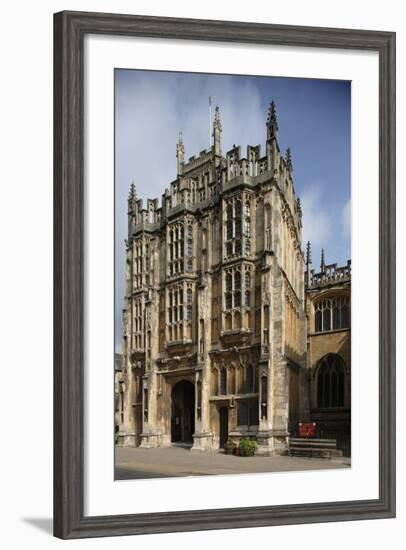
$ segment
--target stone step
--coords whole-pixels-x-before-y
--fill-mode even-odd
[[[336,448],[336,439],[317,439],[295,438],[290,438],[289,442],[289,446],[292,448],[306,447],[313,448],[318,448],[322,449],[327,448],[332,448],[332,449]]]
[[[337,443],[335,439],[307,438],[290,438],[289,443],[289,456],[316,456],[326,458],[338,457],[342,456],[342,451],[336,448]]]
[[[336,454],[338,452],[334,449],[330,449],[310,448],[301,448],[299,449],[289,449],[289,456],[306,456],[331,459],[333,455],[334,456],[340,456]]]
[[[292,437],[288,440],[292,443],[313,442],[322,444],[326,443],[327,444],[336,444],[336,439],[315,438],[294,438]]]

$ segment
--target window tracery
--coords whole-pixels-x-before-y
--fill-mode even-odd
[[[184,221],[172,223],[169,228],[168,235],[168,275],[171,277],[183,274],[185,271],[189,273],[193,271],[193,253],[194,249],[193,234],[193,226],[192,221],[187,219]]]
[[[345,370],[343,361],[337,354],[329,354],[322,358],[319,364],[317,372],[317,404],[319,408],[328,408],[343,407],[345,399]]]
[[[349,328],[349,307],[350,305],[348,296],[333,296],[332,297],[324,298],[318,301],[314,304],[315,318],[315,332],[324,332],[332,330],[336,330],[345,328]]]
[[[183,340],[185,333],[184,321],[191,321],[193,314],[193,291],[191,283],[179,283],[168,287],[168,294],[167,301],[168,305],[167,310],[168,340],[170,341]],[[188,339],[190,338],[189,323],[187,323],[186,331],[186,335]],[[186,285],[186,293],[184,287]]]
[[[252,249],[251,242],[251,202],[248,197],[243,204],[243,197],[239,196],[228,200],[226,205],[225,222],[225,257],[240,256],[243,254],[251,254]]]

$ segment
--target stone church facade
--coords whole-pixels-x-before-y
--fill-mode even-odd
[[[221,125],[219,108],[215,111],[212,147],[185,161],[182,135],[177,145],[177,177],[164,192],[160,206],[157,199],[147,201],[146,207],[137,199],[135,185],[131,186],[128,202],[128,239],[126,243],[126,304],[123,314],[123,374],[120,382],[121,400],[118,430],[118,444],[148,448],[188,442],[194,451],[221,448],[229,438],[236,442],[243,437],[256,438],[259,453],[270,455],[284,452],[299,420],[308,421],[325,410],[317,404],[317,378],[310,374],[318,369],[323,349],[338,353],[339,339],[323,344],[327,331],[313,331],[314,317],[319,318],[318,301],[327,288],[333,297],[337,290],[323,284],[302,251],[302,214],[300,200],[295,194],[291,153],[281,154],[277,139],[278,127],[275,105],[271,102],[266,123],[266,150],[261,154],[260,146],[248,146],[245,157],[235,146],[223,156],[221,149]],[[344,360],[349,365],[349,346]],[[348,405],[349,393],[346,388],[345,398]]]
[[[336,264],[326,264],[323,250],[321,257],[320,270],[316,272],[312,266],[310,242],[307,246],[305,279],[306,291],[307,338],[307,365],[309,376],[309,396],[311,420],[317,424],[319,433],[323,437],[334,437],[337,441],[337,445],[347,456],[351,454],[351,338],[350,322],[351,300],[351,260],[341,267]]]

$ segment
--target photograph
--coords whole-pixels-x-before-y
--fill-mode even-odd
[[[351,468],[351,81],[254,75],[216,74],[116,68],[114,74],[115,173],[114,178],[115,229],[114,372],[114,424],[115,480],[246,474]]]

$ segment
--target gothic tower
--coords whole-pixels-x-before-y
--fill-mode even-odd
[[[222,156],[220,109],[216,107],[213,125],[213,145],[185,162],[183,138],[180,134],[177,146],[177,177],[164,192],[161,207],[156,200],[148,200],[146,209],[132,187],[129,195],[126,286],[126,304],[123,327],[123,353],[125,393],[123,419],[119,427],[119,444],[151,447],[190,442],[193,450],[220,448],[228,438],[237,441],[243,437],[257,437],[259,453],[270,454],[285,452],[290,431],[299,418],[306,419],[309,414],[306,368],[306,324],[304,286],[304,258],[301,247],[302,211],[294,189],[291,151],[281,155],[277,139],[278,126],[275,103],[271,101],[266,126],[266,154],[261,156],[261,145],[249,146],[244,157],[240,147],[236,146]]]

